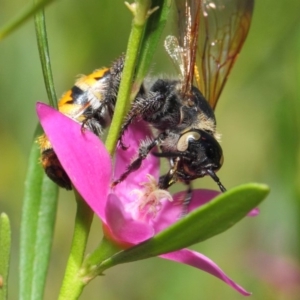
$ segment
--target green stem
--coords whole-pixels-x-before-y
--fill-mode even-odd
[[[137,62],[139,51],[142,40],[147,18],[152,11],[148,9],[150,9],[151,1],[147,0],[137,1],[133,4],[129,6],[127,3],[127,5],[133,13],[134,17],[132,25],[132,29],[129,37],[128,46],[125,59],[124,68],[118,94],[117,102],[112,123],[109,130],[108,135],[106,142],[106,147],[109,153],[113,156],[117,142],[122,124],[125,116],[129,108],[131,99],[130,98],[131,90],[135,68]]]
[[[83,264],[82,272],[81,272],[85,282],[87,283],[96,277],[100,275],[98,269],[102,262],[106,260],[113,255],[121,250],[121,248],[114,244],[104,236],[101,242],[97,248],[96,248],[92,254],[88,255]]]
[[[42,0],[33,5],[33,6],[30,4],[22,10],[19,14],[6,24],[0,28],[0,41],[10,34],[11,33],[32,16],[40,9],[44,7],[48,4],[52,2],[54,0]]]
[[[71,249],[63,282],[59,297],[60,300],[68,300],[77,299],[81,293],[83,289],[86,284],[80,276],[80,271],[82,264],[87,241],[93,216],[93,212],[77,192],[76,191],[77,206],[77,210],[74,230],[72,244]]]
[[[7,299],[7,289],[8,281],[9,265],[11,249],[11,230],[10,221],[7,215],[3,213],[1,213],[0,218],[0,299]]]

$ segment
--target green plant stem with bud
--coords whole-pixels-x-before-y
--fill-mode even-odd
[[[109,153],[113,156],[121,127],[125,116],[129,109],[132,98],[131,94],[134,74],[142,41],[147,20],[152,13],[154,13],[157,8],[151,8],[151,0],[140,0],[130,4],[126,3],[127,6],[133,14],[134,17],[132,23],[132,27],[128,43],[123,71],[116,105],[113,119],[111,124],[106,142],[106,147]]]

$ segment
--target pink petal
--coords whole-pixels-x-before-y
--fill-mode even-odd
[[[145,223],[140,221],[134,220],[131,213],[125,211],[123,204],[116,195],[110,194],[107,201],[106,210],[106,221],[114,240],[120,243],[128,243],[134,245],[139,243],[147,239],[152,237],[154,235],[154,231],[152,227]]]
[[[126,171],[128,166],[137,156],[139,151],[140,143],[152,137],[152,134],[147,124],[143,121],[132,123],[129,128],[125,133],[123,140],[124,144],[128,147],[126,150],[122,150],[119,146],[116,152],[116,161],[114,171],[114,178],[117,179]],[[129,203],[133,201],[132,192],[133,190],[141,188],[141,183],[148,181],[147,175],[150,174],[156,178],[158,178],[159,174],[159,164],[160,162],[158,158],[149,153],[146,159],[142,162],[142,166],[137,170],[132,172],[127,178],[127,179],[117,185],[114,189],[114,191],[119,198],[125,203]],[[158,151],[155,147],[154,151]]]
[[[155,219],[153,224],[156,233],[161,231],[168,227],[182,217],[182,214],[184,209],[183,204],[183,200],[184,202],[186,195],[186,191],[180,192],[174,195],[172,202],[168,201],[164,201],[162,204],[162,208],[159,212],[156,219]],[[210,190],[193,190],[191,202],[190,203],[188,209],[189,212],[201,206],[210,201],[214,198],[220,193],[216,191]]]
[[[214,262],[205,256],[197,252],[187,249],[181,249],[181,250],[174,252],[161,255],[162,258],[181,263],[197,268],[206,272],[218,278],[223,281],[243,295],[248,296],[252,294],[248,292],[229,278]]]
[[[122,174],[124,170],[132,160],[132,158],[137,156],[138,152],[141,142],[146,140],[146,138],[152,138],[153,135],[148,125],[143,121],[136,121],[130,125],[129,129],[124,132],[123,139],[123,143],[127,148],[126,150],[122,150],[119,146],[117,150],[118,158],[116,165],[115,176],[118,177]],[[158,159],[149,154],[149,159],[157,163]]]
[[[254,273],[255,278],[259,278],[260,281],[267,284],[272,291],[280,295],[284,295],[284,299],[299,299],[300,289],[300,266],[298,261],[293,257],[286,256],[282,254],[278,255],[274,255],[267,252],[263,252],[251,251],[247,260],[247,269],[250,273]]]
[[[103,144],[96,135],[88,131],[82,132],[81,125],[75,122],[46,104],[41,103],[37,103],[36,109],[42,126],[52,145],[63,167],[67,173],[75,187],[91,208],[100,218],[104,218],[104,210],[106,199],[108,194],[111,177],[111,162],[110,157]]]
[[[259,208],[256,208],[252,210],[247,214],[247,216],[252,217],[253,217],[257,216],[260,212]]]

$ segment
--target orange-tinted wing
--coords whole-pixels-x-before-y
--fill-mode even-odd
[[[250,26],[254,3],[254,0],[202,0],[198,44],[194,78],[197,85],[200,90],[204,95],[214,110],[227,78],[237,56],[241,49],[247,35]]]

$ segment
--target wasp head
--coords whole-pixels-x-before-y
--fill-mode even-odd
[[[223,152],[221,146],[213,136],[203,130],[193,129],[182,134],[179,139],[177,145],[177,149],[179,152],[179,157],[176,175],[179,180],[188,183],[192,180],[208,175],[218,184],[221,191],[224,192],[226,190],[215,173],[220,169],[223,163]]]
[[[206,175],[208,170],[218,171],[221,167],[223,163],[223,155],[222,148],[213,136],[202,130],[194,129],[181,135],[178,141],[177,146],[177,150],[181,153],[184,171],[188,174],[193,177],[202,177]]]

